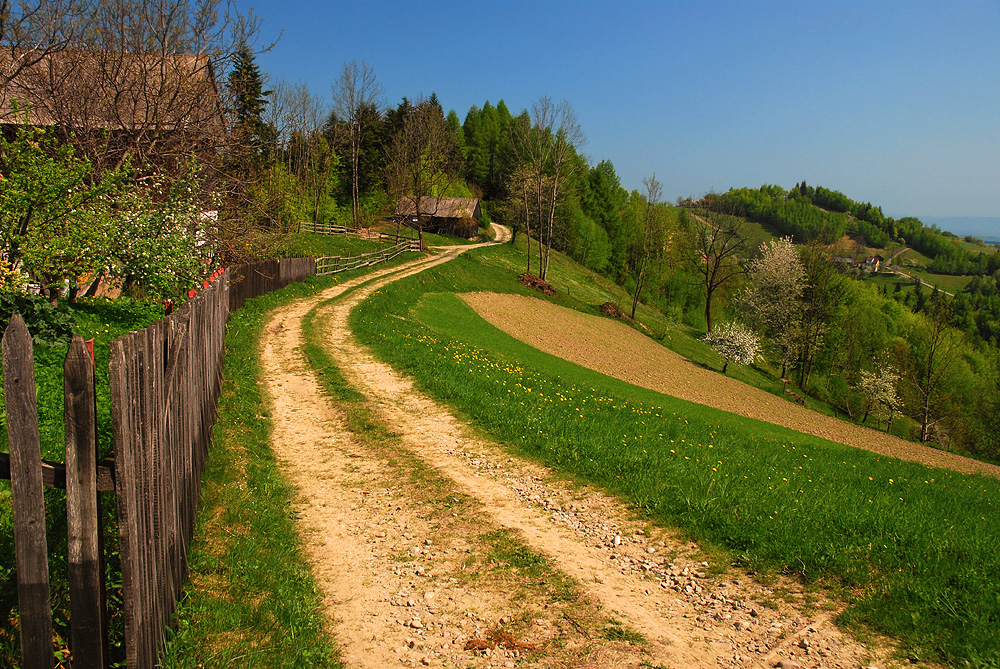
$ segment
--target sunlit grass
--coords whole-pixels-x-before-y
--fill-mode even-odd
[[[578,479],[597,484],[625,499],[640,512],[664,524],[679,527],[708,544],[726,548],[734,563],[755,571],[793,573],[805,581],[834,584],[850,598],[843,621],[862,624],[900,639],[908,651],[921,657],[973,663],[1000,654],[995,625],[1000,618],[1000,523],[995,512],[1000,496],[1000,482],[895,460],[634,387],[532,349],[483,321],[453,293],[475,290],[520,291],[507,273],[463,258],[379,290],[351,316],[357,334],[383,357],[411,373],[426,390],[460,410],[504,444]]]

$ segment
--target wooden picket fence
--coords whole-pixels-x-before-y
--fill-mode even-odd
[[[111,342],[109,369],[114,458],[98,463],[93,358],[80,337],[73,338],[65,364],[66,464],[41,461],[35,390],[32,339],[19,315],[12,318],[2,341],[9,456],[0,452],[0,478],[11,479],[23,668],[52,669],[54,662],[43,486],[66,487],[70,592],[70,643],[74,668],[103,668],[108,664],[107,616],[104,598],[103,528],[99,526],[99,491],[114,492],[117,507],[127,667],[155,668],[187,574],[187,558],[220,387],[226,325],[229,313],[247,300],[313,274],[316,263],[311,257],[253,264],[226,270],[174,313],[153,324]]]

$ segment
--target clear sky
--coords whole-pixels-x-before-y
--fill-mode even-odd
[[[274,80],[305,83],[315,93],[326,97],[344,62],[357,58],[374,66],[389,105],[435,92],[445,109],[455,109],[463,120],[469,107],[502,99],[515,114],[542,96],[568,100],[576,110],[588,140],[582,150],[592,161],[611,160],[626,189],[640,188],[642,177],[655,172],[669,198],[774,182],[786,188],[803,179],[879,205],[891,216],[1000,216],[1000,2],[942,2],[607,2],[452,2],[236,0],[263,18],[262,43],[281,37],[274,49],[257,57],[261,68]]]

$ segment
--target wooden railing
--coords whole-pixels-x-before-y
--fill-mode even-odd
[[[323,256],[315,259],[315,275],[327,275],[372,265],[390,260],[407,251],[420,251],[419,240],[403,240],[392,246],[378,251],[352,256]]]

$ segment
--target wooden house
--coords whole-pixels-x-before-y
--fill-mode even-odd
[[[479,224],[482,215],[478,198],[430,197],[421,197],[420,212],[424,222],[423,227],[426,231],[469,238],[475,237],[478,232]],[[396,217],[411,226],[415,217],[414,198],[403,198],[395,212]]]

